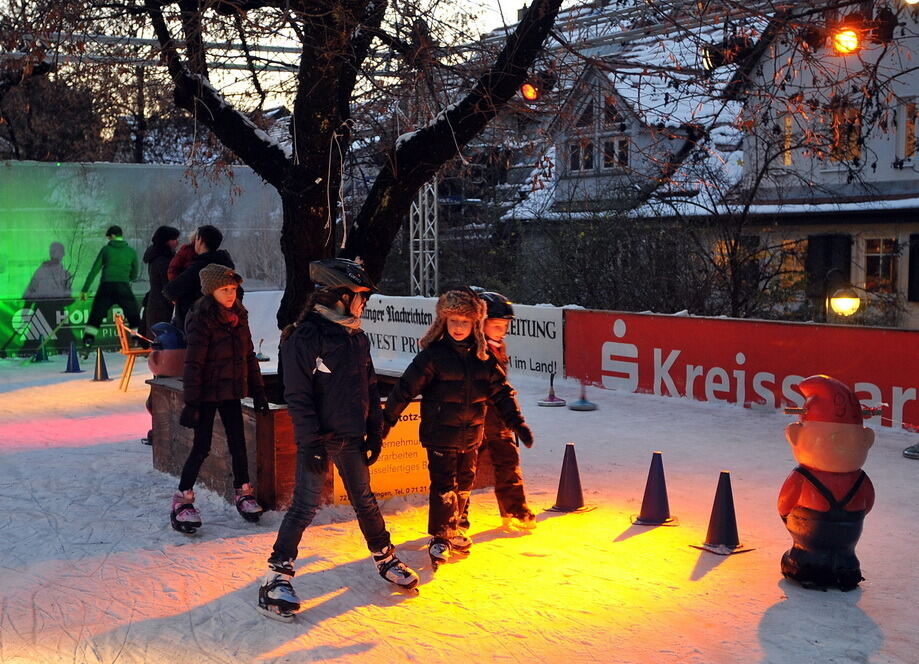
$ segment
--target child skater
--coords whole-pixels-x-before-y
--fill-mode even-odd
[[[486,408],[490,400],[503,420],[528,447],[533,441],[532,433],[526,424],[504,372],[488,351],[483,333],[485,302],[469,289],[447,291],[438,300],[435,321],[419,342],[423,350],[417,354],[387,399],[384,417],[384,436],[411,400],[418,394],[422,395],[420,431],[421,444],[427,451],[430,480],[429,511],[429,553],[434,569],[450,558],[451,552],[467,553],[473,541],[459,528],[459,520],[464,511],[475,478],[477,449],[482,442]]]
[[[319,289],[309,297],[299,319],[282,332],[281,355],[284,377],[284,390],[297,444],[296,477],[292,503],[281,524],[268,564],[268,571],[259,590],[259,609],[269,617],[291,622],[301,603],[290,582],[301,536],[316,515],[330,460],[337,466],[378,573],[385,580],[410,591],[420,581],[416,573],[399,560],[370,485],[369,467],[378,459],[382,448],[382,415],[369,342],[360,327],[362,311],[375,285],[357,262],[334,258],[310,262],[310,276]]]
[[[199,275],[203,296],[196,301],[186,320],[186,350],[183,385],[184,406],[179,423],[194,430],[193,446],[183,468],[178,488],[172,499],[171,524],[179,532],[194,533],[201,525],[201,517],[194,505],[194,485],[202,464],[209,454],[215,414],[219,412],[225,431],[231,457],[237,509],[242,517],[249,521],[258,521],[263,510],[254,497],[248,474],[248,465],[240,399],[252,395],[257,413],[268,413],[269,408],[248,325],[247,311],[237,299],[237,287],[244,279],[225,265],[209,264],[202,269]]]
[[[534,529],[536,525],[535,516],[527,504],[520,465],[520,456],[514,433],[504,423],[493,406],[489,405],[486,412],[483,443],[479,450],[488,450],[494,468],[495,482],[494,489],[504,528]],[[515,316],[512,304],[504,295],[496,292],[478,292],[479,297],[486,303],[486,318],[482,329],[490,352],[495,357],[502,369],[507,370],[509,359],[504,339]],[[469,500],[460,521],[460,529],[469,529]],[[532,441],[523,441],[528,448],[532,446]]]

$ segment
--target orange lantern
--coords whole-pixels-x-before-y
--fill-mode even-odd
[[[859,50],[860,46],[861,38],[857,30],[847,26],[841,26],[832,32],[832,44],[835,51],[841,55],[849,55]]]
[[[520,86],[520,92],[524,99],[530,102],[537,101],[540,97],[541,93],[539,88],[533,83],[528,81],[524,83]]]

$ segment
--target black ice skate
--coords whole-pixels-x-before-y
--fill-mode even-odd
[[[185,492],[179,491],[175,492],[172,499],[171,518],[171,524],[174,529],[185,534],[193,534],[202,524],[200,514],[194,506],[194,492],[190,490]]]
[[[292,561],[282,563],[269,563],[269,571],[265,576],[259,589],[258,610],[269,618],[285,622],[292,622],[296,611],[300,610],[300,601],[289,580],[294,576]]]
[[[431,561],[433,570],[436,571],[441,564],[449,561],[451,554],[451,547],[449,541],[444,538],[436,537],[430,540],[428,547],[429,556]]]
[[[246,520],[252,522],[258,522],[264,510],[258,503],[253,495],[253,490],[250,484],[247,483],[236,490],[235,503],[237,509],[240,515]]]
[[[419,582],[419,578],[416,572],[404,564],[395,554],[395,547],[391,544],[381,552],[372,552],[372,558],[380,575],[383,579],[412,594],[418,594],[417,586]]]

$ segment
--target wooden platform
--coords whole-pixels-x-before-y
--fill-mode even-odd
[[[264,378],[271,409],[268,415],[255,413],[251,399],[244,399],[242,408],[250,478],[256,484],[256,498],[266,509],[285,510],[290,506],[295,477],[296,453],[292,424],[286,406],[275,402],[282,400],[276,374],[266,374]],[[178,478],[192,446],[193,430],[180,426],[178,420],[184,404],[181,379],[161,377],[150,380],[153,423],[152,449],[154,467]],[[215,423],[210,455],[201,468],[198,483],[218,492],[230,502],[234,499],[232,469],[224,431],[218,413]],[[493,468],[487,452],[480,456],[475,488],[494,486]],[[329,471],[321,498],[324,504],[333,503],[333,479]],[[381,376],[381,392],[387,392],[394,381],[392,376]],[[408,486],[418,487],[407,477]]]

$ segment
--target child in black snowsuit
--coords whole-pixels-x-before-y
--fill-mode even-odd
[[[487,450],[490,456],[495,476],[494,490],[504,528],[520,528],[529,530],[536,527],[535,516],[528,506],[525,495],[518,448],[514,433],[504,423],[493,406],[489,406],[486,413],[483,444],[478,451]],[[479,292],[479,297],[485,301],[487,311],[483,329],[489,351],[497,360],[500,366],[506,371],[509,359],[504,338],[515,315],[511,302],[502,294],[495,292]],[[469,501],[460,520],[460,528],[469,529]],[[532,447],[532,442],[523,442],[528,447]]]
[[[416,395],[422,394],[420,433],[421,444],[427,451],[430,480],[429,511],[429,553],[434,567],[449,559],[451,552],[467,553],[472,542],[459,527],[459,520],[464,511],[475,478],[477,450],[482,441],[486,408],[492,402],[505,424],[515,430],[520,439],[532,445],[532,433],[525,422],[505,374],[493,356],[488,353],[482,327],[486,309],[485,303],[470,290],[453,290],[441,295],[436,308],[437,318],[419,343],[423,349],[414,359],[388,397],[384,414],[384,435],[397,420],[400,414]]]

